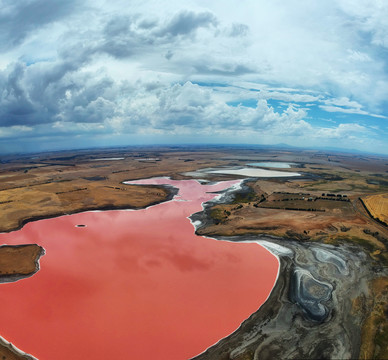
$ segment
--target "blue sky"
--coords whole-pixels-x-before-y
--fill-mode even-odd
[[[381,0],[332,0],[322,1],[300,0],[247,0],[243,2],[235,0],[104,1],[74,0],[0,0],[0,153],[76,148],[94,146],[182,143],[283,144],[306,147],[332,147],[388,154],[388,2]]]

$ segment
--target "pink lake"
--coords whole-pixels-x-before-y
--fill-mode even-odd
[[[278,269],[278,262],[275,256],[257,244],[224,242],[197,236],[187,216],[201,210],[201,204],[216,196],[208,193],[227,188],[236,183],[232,181],[204,186],[193,180],[175,181],[164,178],[143,180],[137,183],[169,184],[179,188],[179,194],[171,201],[142,210],[87,212],[29,223],[22,230],[0,235],[0,244],[16,244],[37,243],[45,248],[46,254],[41,259],[41,270],[32,277],[13,283],[1,284],[0,335],[22,350],[42,360],[94,359],[179,360],[193,357],[232,332],[266,300],[276,280]],[[81,223],[87,227],[75,227]]]

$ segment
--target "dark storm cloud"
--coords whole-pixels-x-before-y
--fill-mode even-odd
[[[91,73],[83,77],[65,82],[62,87],[58,89],[58,95],[61,99],[56,110],[57,118],[64,121],[69,121],[81,123],[101,123],[105,120],[111,118],[115,113],[115,101],[120,89],[114,88],[114,83],[110,78],[94,79]]]
[[[59,121],[69,121],[81,123],[99,123],[115,114],[113,102],[119,90],[115,88],[112,80],[106,77],[95,77],[93,73],[77,72],[75,68],[64,62],[45,67],[34,65],[29,67],[21,63],[16,63],[0,73],[0,114],[0,126],[7,127],[17,125],[23,125],[30,126]]]
[[[144,19],[140,21],[138,25],[141,28],[146,29],[150,29],[156,27],[158,23],[158,21],[154,19]]]
[[[174,16],[166,25],[159,30],[158,34],[161,36],[170,35],[170,36],[187,35],[192,33],[199,28],[205,27],[216,26],[218,22],[216,18],[213,14],[209,12],[205,12],[197,13],[190,11],[182,11]]]
[[[71,109],[69,121],[73,119],[78,122],[89,123],[103,123],[107,119],[111,118],[115,112],[115,104],[101,97],[96,98],[98,99],[89,102],[84,106],[75,106]]]
[[[42,65],[38,64],[29,67],[26,73],[26,79],[25,86],[31,87],[31,98],[38,101],[47,91],[50,92],[58,87],[63,85],[64,81],[63,80],[67,75],[78,71],[83,65],[87,63],[88,59],[92,54],[92,50],[89,55],[80,57],[74,56],[73,60],[69,59],[62,59],[55,63],[46,64]]]
[[[36,115],[36,109],[30,100],[23,86],[22,81],[25,71],[25,66],[22,64],[16,64],[12,67],[9,67],[7,72],[0,73],[0,89],[2,89],[0,97],[0,126],[25,125],[29,125],[33,122]]]
[[[74,11],[77,6],[76,0],[58,0],[54,1],[38,0],[2,0],[0,3],[0,49],[4,51],[18,45],[33,31],[43,26],[61,19]]]
[[[216,68],[205,64],[198,64],[194,66],[195,70],[200,74],[213,75],[233,76],[253,73],[257,72],[253,69],[245,65],[237,64],[219,64]]]
[[[105,26],[103,31],[106,36],[109,37],[113,36],[114,37],[122,34],[126,34],[129,32],[131,23],[132,22],[130,17],[128,16],[114,16],[109,20]]]
[[[217,21],[210,12],[197,13],[185,11],[179,13],[163,23],[137,15],[113,16],[105,18],[100,28],[96,27],[82,34],[72,33],[62,37],[63,42],[58,49],[58,58],[54,61],[38,62],[29,66],[20,62],[13,63],[0,73],[0,126],[7,127],[17,125],[32,126],[51,122],[66,121],[81,123],[100,123],[116,115],[115,105],[122,94],[118,84],[105,77],[93,79],[93,75],[83,70],[99,55],[106,54],[118,59],[122,59],[158,51],[159,47],[167,44],[172,46],[195,32],[198,28],[216,25]],[[13,34],[9,42],[3,42],[3,48],[22,41],[28,31],[53,21],[69,13],[75,1],[58,2],[54,10],[52,3],[42,0],[25,1],[17,5],[8,4],[7,11],[3,11],[0,16],[5,20],[2,24],[5,33],[10,35],[14,26],[20,23],[20,29]],[[27,17],[26,25],[21,24],[23,17]],[[84,42],[85,37],[89,40]]]
[[[96,51],[102,53],[106,53],[116,58],[120,59],[130,57],[137,53],[141,52],[141,49],[153,42],[149,35],[149,27],[144,31],[137,26],[137,21],[136,17],[128,16],[114,16],[108,20],[102,31],[102,35],[96,45]]]
[[[214,15],[209,12],[203,12],[197,13],[190,11],[184,11],[175,15],[169,20],[163,24],[154,19],[145,19],[139,16],[116,16],[110,19],[104,27],[100,43],[96,48],[99,52],[103,52],[119,59],[130,57],[151,50],[159,45],[168,44],[172,45],[177,41],[193,34],[200,28],[207,28],[211,26],[216,26],[218,21]],[[172,58],[168,54],[167,59]]]

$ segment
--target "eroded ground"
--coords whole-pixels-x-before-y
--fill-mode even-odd
[[[291,296],[289,292],[275,291],[267,303],[274,309],[278,308],[278,316],[271,310],[272,318],[288,318],[280,327],[287,332],[292,324],[303,324],[295,334],[300,334],[319,323],[324,325],[325,331],[336,329],[327,319],[344,319],[354,328],[352,336],[359,339],[348,348],[337,347],[342,353],[363,358],[386,358],[388,338],[386,317],[388,300],[387,260],[388,234],[387,228],[381,220],[387,215],[380,201],[388,195],[388,157],[341,154],[331,154],[315,151],[290,151],[232,148],[140,148],[56,153],[6,157],[1,158],[0,177],[0,231],[13,231],[30,220],[93,209],[138,208],[169,199],[171,192],[163,187],[142,187],[121,184],[125,180],[162,176],[183,179],[200,169],[219,167],[243,167],[252,162],[280,161],[293,163],[292,167],[283,171],[298,172],[303,175],[297,178],[272,178],[250,179],[245,182],[242,190],[224,203],[215,204],[207,209],[206,220],[197,233],[220,237],[231,236],[240,240],[247,236],[261,236],[265,234],[283,238],[289,249],[310,261],[308,266],[291,256],[284,264],[284,280],[280,277],[278,286],[296,281],[303,285]],[[240,346],[235,340],[244,333],[223,341],[222,357],[204,357],[210,359],[258,359],[260,354],[276,354],[275,349],[263,345],[263,338],[253,336],[249,345],[240,351],[235,350]],[[361,266],[360,276],[349,277],[333,270],[318,270],[325,250],[333,253],[332,259],[344,257],[350,272]],[[244,325],[273,335],[275,322],[268,322],[265,332],[262,327],[271,316],[263,315],[264,308]],[[19,275],[17,254],[11,252],[0,258],[0,272]],[[306,293],[309,300],[318,301],[316,308],[326,316],[320,317],[311,309],[303,309],[303,300],[294,300]],[[362,277],[364,286],[357,291],[348,292],[345,305],[331,302],[330,298],[342,299],[345,289],[352,289]],[[204,174],[204,181],[235,179],[239,176],[216,174]],[[349,249],[364,254],[365,258],[351,256]],[[6,348],[0,354],[5,359],[10,359]],[[326,285],[325,276],[337,277]],[[339,310],[345,313],[334,318],[333,313]],[[298,340],[293,337],[284,347]],[[281,345],[277,352],[282,359]],[[287,306],[291,306],[293,310],[287,313]],[[333,294],[331,287],[334,280],[335,288]],[[365,206],[365,198],[367,202],[372,211]],[[318,304],[326,303],[324,310]],[[30,262],[34,255],[28,254]],[[294,314],[296,321],[289,314]]]

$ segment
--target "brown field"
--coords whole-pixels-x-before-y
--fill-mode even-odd
[[[9,231],[21,227],[25,222],[36,219],[89,210],[102,209],[141,208],[165,200],[169,193],[161,187],[144,187],[125,185],[121,181],[133,179],[161,176],[172,176],[179,177],[179,172],[192,171],[206,164],[201,158],[207,155],[201,154],[191,161],[184,161],[188,159],[184,153],[178,154],[173,153],[161,155],[159,161],[148,161],[147,158],[156,158],[154,153],[135,153],[125,154],[123,160],[112,161],[95,159],[113,157],[111,153],[79,156],[74,160],[74,155],[57,158],[36,159],[27,161],[23,159],[2,164],[0,172],[0,231]],[[215,160],[210,163],[216,165],[221,162]]]
[[[365,205],[372,216],[387,224],[388,224],[388,193],[383,193],[385,194],[380,194],[369,196],[366,197],[362,199]]]
[[[210,215],[214,221],[206,227],[198,230],[198,234],[209,235],[222,235],[226,236],[248,234],[267,234],[275,236],[286,237],[302,241],[318,241],[326,243],[338,244],[343,241],[355,242],[363,246],[373,258],[388,264],[388,233],[385,227],[372,219],[364,210],[358,199],[358,193],[352,191],[335,193],[311,191],[306,192],[305,187],[298,186],[298,180],[293,180],[280,184],[276,181],[258,180],[249,183],[249,190],[230,204],[219,204],[212,208]]]
[[[29,245],[13,246],[5,246],[7,245],[0,246],[0,281],[7,278],[7,276],[12,275],[26,276],[31,275],[37,270],[36,262],[43,253],[43,249],[39,246],[34,244]]]
[[[328,153],[317,151],[266,150],[257,148],[197,147],[193,148],[157,147],[149,149],[140,148],[97,150],[0,157],[0,232],[15,230],[27,222],[38,219],[89,210],[102,209],[140,208],[168,199],[169,191],[161,187],[123,185],[122,181],[159,176],[169,176],[175,179],[189,179],[184,173],[210,167],[231,166],[245,166],[247,162],[276,161],[297,163],[295,167],[283,171],[302,172],[301,178],[256,179],[249,182],[249,190],[238,194],[230,204],[218,204],[210,210],[211,224],[197,232],[208,235],[266,234],[290,238],[300,241],[313,241],[337,244],[344,242],[356,243],[378,263],[388,265],[388,228],[372,218],[365,209],[358,198],[362,198],[372,216],[387,222],[388,184],[385,179],[388,171],[388,161],[386,157]],[[387,305],[386,288],[379,282],[371,283],[371,291],[380,299],[378,303],[366,298],[362,310],[369,314],[363,328],[363,354],[377,354],[387,343],[383,325],[376,329],[369,325],[381,319],[382,309]],[[34,259],[38,250],[37,246],[11,249],[0,248],[0,274],[10,275],[27,273],[35,267]],[[22,359],[5,345],[0,352],[3,359]],[[212,181],[235,179],[240,177],[229,175],[207,175],[206,179]],[[380,330],[379,345],[374,346]],[[111,158],[124,158],[119,160],[108,160]]]

